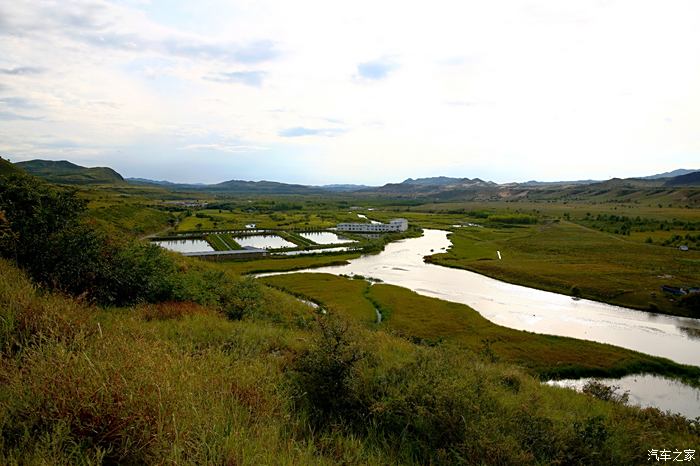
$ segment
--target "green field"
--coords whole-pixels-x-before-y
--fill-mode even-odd
[[[462,268],[517,284],[569,294],[576,292],[587,298],[638,309],[684,316],[700,316],[698,307],[663,293],[659,287],[666,285],[689,288],[700,286],[700,217],[697,210],[681,203],[682,199],[696,199],[695,191],[662,190],[646,199],[636,198],[622,202],[618,199],[542,200],[423,203],[370,203],[338,198],[329,200],[300,196],[252,197],[231,196],[208,200],[208,208],[177,208],[154,199],[158,189],[119,186],[110,191],[103,187],[82,191],[90,200],[89,216],[104,226],[137,235],[162,232],[174,226],[177,231],[203,231],[214,229],[240,229],[254,222],[258,228],[280,229],[285,238],[302,247],[309,247],[309,242],[294,231],[329,228],[342,221],[358,221],[357,212],[375,220],[386,221],[395,217],[406,217],[413,226],[450,230],[454,247],[445,253],[432,256],[430,261],[444,266]],[[328,257],[269,259],[230,265],[231,269],[241,273],[292,270],[342,261],[355,255],[340,254],[334,260]],[[236,249],[235,242],[223,238],[212,238],[216,250]],[[379,251],[383,244],[363,244],[367,251]],[[683,253],[677,249],[683,243],[691,250]],[[454,227],[472,223],[482,227]],[[501,251],[502,260],[497,260],[496,251]],[[356,203],[364,207],[350,209]]]

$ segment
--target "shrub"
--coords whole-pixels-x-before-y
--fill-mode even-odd
[[[620,394],[616,392],[621,388],[618,386],[607,385],[597,380],[590,380],[583,386],[582,392],[588,395],[599,399],[623,404],[627,403],[629,396],[627,392]]]
[[[254,316],[260,308],[262,296],[261,285],[254,279],[250,277],[246,277],[230,284],[226,289],[222,291],[221,300],[221,308],[225,315],[234,320],[239,320],[247,316]]]
[[[314,425],[321,426],[331,423],[351,420],[363,414],[353,389],[353,380],[357,375],[357,364],[367,356],[357,344],[348,323],[331,316],[317,318],[319,332],[311,348],[303,352],[294,363],[292,367],[293,385],[294,391],[301,408],[308,412]]]

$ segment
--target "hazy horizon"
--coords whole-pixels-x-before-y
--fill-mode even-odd
[[[0,9],[0,152],[14,161],[35,159],[68,160],[83,166],[110,166],[125,176],[186,183],[214,183],[232,179],[267,180],[310,185],[335,184],[379,185],[411,178],[438,176],[477,178],[494,182],[555,181],[644,176],[698,165],[700,145],[700,4],[689,0],[662,3],[630,0],[511,1],[495,4],[441,1],[425,4],[361,1],[343,4],[306,0],[300,2],[207,0],[196,4],[182,0],[48,0],[7,2]]]

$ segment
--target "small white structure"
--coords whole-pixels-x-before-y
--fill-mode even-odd
[[[682,245],[678,248],[682,251],[688,251],[689,249],[687,245]]]
[[[408,221],[402,217],[397,219],[392,219],[388,224],[382,223],[377,223],[373,224],[369,223],[341,223],[337,225],[337,230],[341,231],[363,233],[390,232],[397,232],[406,231],[408,228]]]

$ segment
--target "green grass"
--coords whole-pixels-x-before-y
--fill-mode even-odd
[[[238,208],[234,209],[200,209],[182,220],[178,226],[178,231],[225,229],[245,229],[245,224],[255,224],[258,229],[293,229],[321,230],[333,227],[343,221],[357,221],[357,216],[344,211],[326,208],[322,209],[311,208],[307,210],[283,212],[267,211],[263,208],[253,210],[249,208]]]
[[[377,307],[384,316],[381,327],[414,341],[431,344],[445,341],[477,353],[487,353],[497,360],[518,365],[543,378],[557,377],[606,376],[614,377],[641,372],[645,372],[686,377],[700,385],[700,368],[680,365],[667,360],[608,345],[569,338],[543,335],[510,329],[493,324],[468,306],[423,296],[403,288],[381,284],[369,286],[367,282],[329,275],[304,273],[266,277],[261,279],[266,283],[306,297],[327,307],[333,312],[367,323],[373,321],[373,307]]]
[[[310,297],[313,301],[345,316],[364,323],[371,323],[377,320],[373,304],[363,296],[368,287],[368,283],[363,280],[352,280],[328,274],[305,274],[293,274],[268,277],[260,279],[265,283],[304,297]]]
[[[170,222],[173,217],[170,213],[150,206],[140,199],[122,199],[111,197],[107,199],[91,200],[88,207],[87,217],[97,223],[102,229],[116,233],[125,233],[137,236],[141,236],[162,231],[170,226]]]
[[[220,235],[211,234],[204,237],[207,242],[215,251],[226,251],[230,249],[226,242],[222,239]]]

